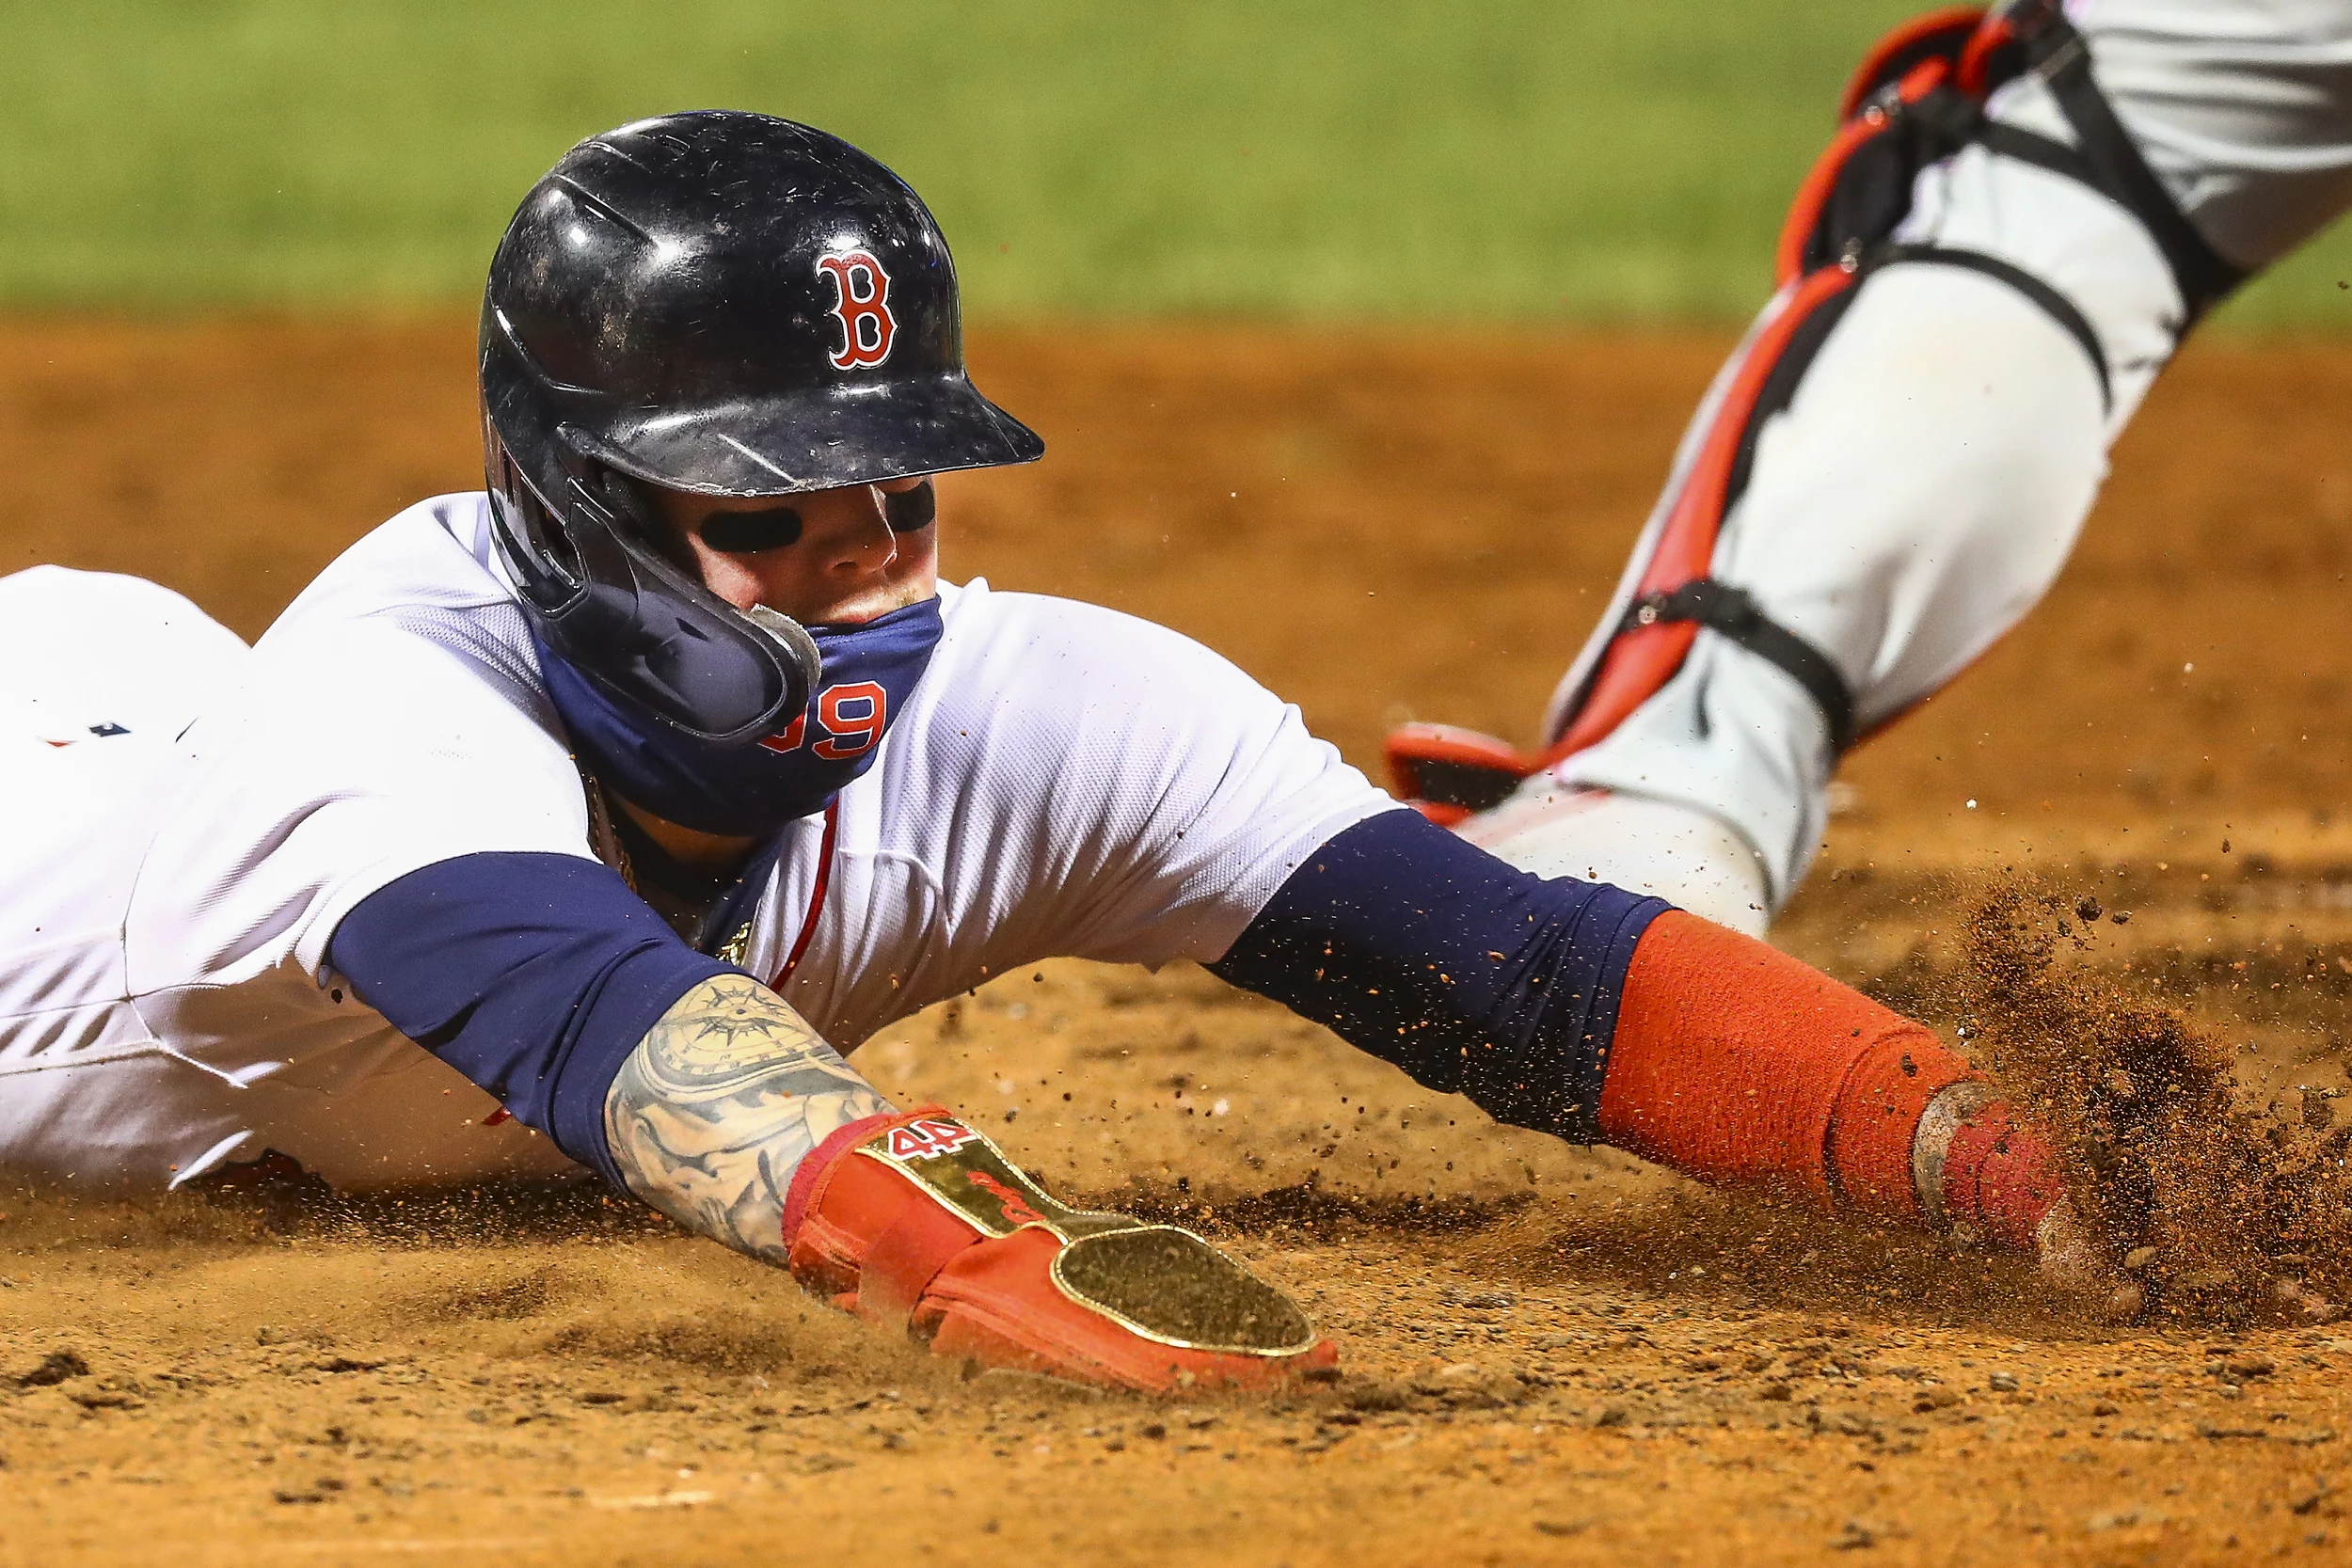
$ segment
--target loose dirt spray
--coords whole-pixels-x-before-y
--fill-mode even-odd
[[[2085,949],[2097,907],[2027,884],[2004,886],[1979,899],[1966,923],[1959,995],[1974,1054],[2054,1136],[2072,1197],[2114,1249],[2114,1261],[2139,1281],[2152,1312],[2228,1323],[2272,1315],[2328,1316],[2311,1301],[2352,1301],[2352,1127],[2329,1129],[2258,1109],[2233,1078],[2231,1043],[2176,1010],[2135,997],[2090,967],[2063,962],[2062,944]]]

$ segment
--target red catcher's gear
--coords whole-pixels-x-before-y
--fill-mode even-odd
[[[1438,826],[1452,828],[1477,813],[1498,807],[1534,768],[1534,762],[1501,738],[1456,726],[1410,722],[1390,734],[1383,753],[1393,792]]]
[[[1050,1197],[983,1135],[938,1106],[866,1120],[839,1129],[803,1162],[788,1192],[783,1225],[791,1271],[803,1287],[867,1321],[901,1329],[935,1354],[1147,1393],[1218,1387],[1265,1388],[1337,1359],[1288,1296],[1189,1231],[1120,1214],[1074,1211]]]

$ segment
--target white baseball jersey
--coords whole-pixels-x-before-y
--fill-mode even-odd
[[[592,858],[590,804],[541,682],[528,626],[488,540],[485,498],[469,493],[414,506],[358,543],[307,589],[248,656],[183,600],[137,580],[41,569],[0,580],[0,625],[49,658],[0,676],[0,715],[18,715],[15,758],[0,786],[10,822],[52,825],[0,850],[0,1165],[79,1182],[168,1183],[276,1148],[342,1188],[565,1167],[551,1144],[512,1123],[485,1125],[497,1103],[356,1001],[326,958],[338,921],[362,900],[412,870],[473,853],[535,851]],[[771,979],[807,935],[785,994],[817,1029],[846,1050],[884,1023],[1024,963],[1056,955],[1147,963],[1218,958],[1307,854],[1359,820],[1395,807],[1264,688],[1195,641],[1130,615],[974,582],[941,588],[946,634],[869,770],[840,795],[830,847],[822,816],[790,824],[741,950],[744,968]],[[212,689],[159,707],[149,677],[178,663],[204,670]],[[86,648],[113,648],[114,677],[65,681]],[[137,724],[111,715],[146,691]]]

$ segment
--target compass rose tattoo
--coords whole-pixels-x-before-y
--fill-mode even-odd
[[[632,1193],[689,1228],[773,1265],[787,1262],[781,1213],[794,1168],[831,1132],[849,1122],[890,1111],[892,1106],[785,1002],[748,975],[724,974],[700,984],[671,1006],[628,1056],[607,1094],[605,1117],[609,1147]]]

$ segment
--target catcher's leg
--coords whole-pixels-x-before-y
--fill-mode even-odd
[[[2173,268],[2139,219],[2079,182],[1978,145],[1926,171],[1896,243],[1965,252],[2010,270],[2013,282],[1944,264],[1897,262],[1838,297],[1837,279],[1816,273],[1783,290],[1708,394],[1611,610],[1554,697],[1542,756],[1522,759],[1480,736],[1401,734],[1391,753],[1406,793],[1486,809],[1462,830],[1513,862],[1549,875],[1598,873],[1752,931],[1792,892],[1817,847],[1837,752],[1933,694],[2047,591],[2095,493],[2106,449],[2174,348],[2188,315]],[[2085,21],[2097,78],[2117,116],[2185,215],[2231,265],[2259,269],[2321,227],[2352,198],[2352,23],[2339,8],[2291,0],[2219,25],[2210,13],[2107,6]],[[2066,142],[2069,119],[2043,81],[2030,75],[1999,90],[1990,107],[1999,124]],[[1713,615],[1657,599],[1696,577],[1717,587]],[[1426,757],[1473,783],[1468,792],[1414,788]],[[1779,638],[1728,635],[1747,616]],[[1664,624],[1632,623],[1646,595]]]
[[[1851,697],[1851,729],[1866,733],[1932,693],[2013,625],[2048,590],[2074,540],[2105,470],[2106,418],[2099,378],[2074,338],[2008,284],[1954,267],[1894,266],[1863,284],[1804,372],[1786,411],[1758,429],[1748,488],[1724,520],[1706,575],[1746,593],[1776,624],[1830,660]],[[1661,870],[1698,912],[1754,932],[1793,888],[1819,844],[1840,740],[1819,695],[1770,657],[1710,628],[1698,630],[1678,669],[1613,726],[1557,758],[1510,802],[1465,830],[1504,858],[1548,874],[1579,873],[1581,848],[1657,801],[1692,816],[1682,840],[1699,842],[1707,823],[1728,827],[1740,848],[1705,863],[1651,832]],[[1719,892],[1736,867],[1751,895],[1728,910]],[[1580,795],[1598,789],[1627,798],[1612,802]],[[1572,741],[1579,713],[1563,713]]]
[[[1852,734],[1886,722],[1950,679],[2039,600],[2061,567],[2103,476],[2108,418],[2101,377],[2077,338],[2010,284],[1953,266],[1891,265],[1842,296],[1789,291],[1775,299],[1704,403],[1609,615],[1555,698],[1545,755],[1521,761],[1474,736],[1422,727],[1391,740],[1391,762],[1408,793],[1425,797],[1534,769],[1524,784],[1484,811],[1457,814],[1457,832],[1511,863],[1542,875],[1614,881],[1753,935],[1794,888],[1821,837],[1829,779]],[[1767,616],[1779,645],[1665,615],[1647,625],[1630,618],[1661,598],[1655,583],[1701,578]],[[1738,483],[1727,508],[1708,497]]]

